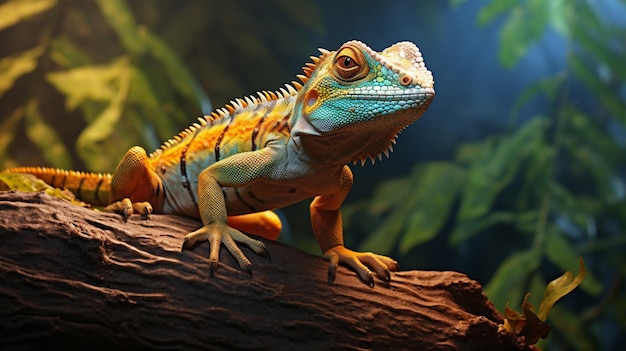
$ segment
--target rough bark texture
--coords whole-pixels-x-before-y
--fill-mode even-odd
[[[169,215],[154,215],[150,221],[132,217],[126,224],[116,215],[96,212],[74,206],[44,194],[3,192],[0,198],[0,349],[26,349],[60,347],[64,349],[298,349],[315,350],[338,349],[489,350],[532,350],[523,341],[497,334],[502,317],[482,293],[480,285],[463,274],[452,272],[405,271],[393,274],[390,286],[380,283],[371,288],[360,282],[354,273],[343,267],[338,270],[336,283],[327,285],[327,262],[280,243],[267,242],[272,261],[246,251],[254,266],[253,278],[236,268],[234,261],[223,248],[220,267],[213,279],[208,276],[208,243],[180,252],[182,236],[200,225],[197,221]]]

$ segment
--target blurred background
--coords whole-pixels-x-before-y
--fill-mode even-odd
[[[435,79],[436,99],[423,118],[402,132],[389,159],[353,168],[356,183],[343,209],[347,246],[393,256],[404,270],[457,270],[480,282],[500,312],[507,305],[518,312],[524,295],[530,291],[529,301],[538,306],[547,283],[567,271],[578,272],[578,256],[583,257],[588,273],[583,284],[556,304],[546,322],[553,327],[550,336],[538,345],[545,350],[616,350],[626,342],[626,166],[626,0],[587,0],[315,1],[268,0],[263,2],[186,0],[132,1],[13,0],[0,2],[0,168],[39,165],[110,173],[128,148],[142,144],[149,152],[202,116],[235,98],[275,89],[293,80],[318,47],[334,50],[347,40],[359,39],[378,51],[404,39],[418,44]],[[280,240],[315,254],[320,254],[309,225],[308,202],[280,210],[286,226]]]

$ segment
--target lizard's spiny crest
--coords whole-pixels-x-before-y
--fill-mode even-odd
[[[293,81],[276,91],[263,91],[257,92],[257,96],[252,95],[232,100],[222,108],[215,110],[211,114],[198,118],[198,122],[195,122],[177,135],[163,143],[161,147],[155,151],[159,152],[178,144],[185,138],[190,135],[195,134],[197,130],[204,127],[208,124],[212,124],[216,121],[229,116],[233,113],[248,107],[265,102],[287,98],[296,95],[307,82],[318,64],[323,57],[331,53],[329,50],[321,49],[317,49],[323,54],[318,57],[314,56],[309,57],[313,62],[306,63],[303,67],[303,73],[296,76],[302,83]],[[150,156],[154,155],[154,151]]]

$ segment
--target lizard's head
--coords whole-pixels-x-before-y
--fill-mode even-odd
[[[364,161],[387,153],[397,134],[404,128],[419,118],[434,99],[433,76],[426,68],[420,50],[412,42],[400,42],[378,53],[359,41],[349,41],[336,51],[332,52],[321,49],[322,56],[312,58],[313,62],[304,67],[304,75],[298,76],[305,84],[299,90],[292,120],[293,129],[292,135],[296,144],[305,149],[307,155],[316,159],[323,158],[330,162]]]

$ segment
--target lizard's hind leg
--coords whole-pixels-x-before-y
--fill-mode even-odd
[[[103,210],[118,213],[123,215],[125,219],[134,213],[139,213],[148,218],[153,211],[157,213],[162,212],[163,199],[164,193],[161,180],[155,172],[149,167],[148,158],[145,150],[142,147],[136,146],[129,149],[118,165],[112,176],[109,205]]]
[[[241,215],[228,217],[228,225],[241,231],[266,238],[272,240],[276,240],[279,236],[282,229],[282,224],[280,219],[277,214],[272,211],[266,211]]]

